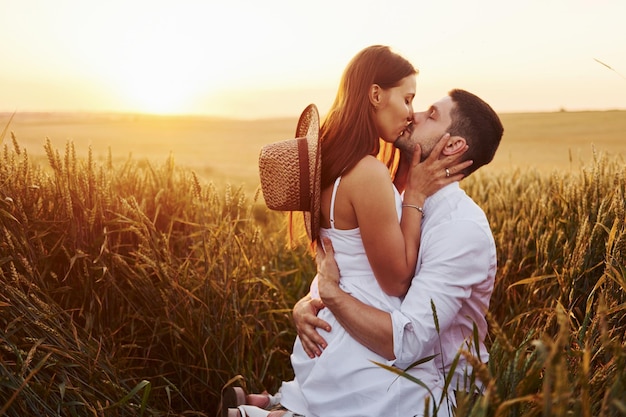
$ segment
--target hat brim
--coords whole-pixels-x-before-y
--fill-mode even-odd
[[[310,187],[310,208],[308,212],[304,210],[304,218],[308,236],[312,242],[317,240],[319,236],[321,208],[321,144],[319,137],[320,123],[318,109],[314,104],[309,104],[301,114],[296,130],[296,137],[306,137],[309,147]]]
[[[314,242],[319,236],[321,204],[321,144],[319,140],[320,123],[318,110],[314,104],[309,104],[301,114],[297,125],[295,134],[296,138],[266,145],[261,150],[259,157],[259,170],[263,195],[269,209],[285,211],[302,211],[304,215],[305,227],[309,238]]]

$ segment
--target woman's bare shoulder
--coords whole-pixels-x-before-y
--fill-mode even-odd
[[[389,171],[385,165],[374,156],[366,156],[359,161],[349,172],[343,175],[342,183],[345,184],[345,189],[353,203],[357,200],[368,200],[373,197],[378,198],[382,195],[380,193],[391,189],[390,185],[392,184]]]
[[[367,175],[380,175],[381,173],[385,173],[388,176],[389,171],[385,165],[379,160],[375,157],[371,155],[367,155],[360,160],[354,167],[349,174]]]

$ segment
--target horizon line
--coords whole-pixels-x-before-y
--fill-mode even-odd
[[[252,117],[230,116],[226,115],[202,113],[167,113],[115,110],[46,110],[4,111],[0,110],[0,116],[23,115],[85,115],[115,116],[138,117],[161,118],[184,118],[209,119],[237,121],[242,120],[246,121],[288,119],[298,118],[300,114],[286,115],[271,115]],[[613,107],[600,109],[568,109],[563,107],[558,109],[544,110],[519,110],[497,111],[495,112],[500,115],[509,114],[526,114],[549,113],[577,113],[626,111],[626,108]]]

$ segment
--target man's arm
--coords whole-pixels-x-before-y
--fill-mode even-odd
[[[402,367],[431,354],[435,347],[445,341],[446,345],[442,349],[453,348],[455,353],[461,346],[464,340],[472,336],[473,323],[479,326],[479,333],[484,333],[486,326],[484,315],[489,301],[479,294],[490,294],[495,272],[495,247],[486,223],[481,226],[473,220],[458,219],[445,222],[430,229],[430,233],[423,237],[424,251],[422,255],[419,273],[414,280],[402,304],[401,310],[392,312],[392,320],[394,332],[396,364]],[[449,355],[440,359],[445,363],[452,359]]]
[[[399,361],[403,365],[407,365],[430,354],[441,333],[451,326],[456,320],[470,319],[458,316],[463,301],[471,296],[473,285],[485,280],[492,256],[488,236],[474,224],[465,221],[439,227],[433,240],[428,241],[429,249],[419,274],[413,283],[402,305],[402,309],[390,314],[363,303],[341,290],[339,286],[339,275],[331,243],[325,239],[326,254],[320,249],[318,255],[319,293],[326,307],[330,308],[336,318],[352,337],[368,348],[389,360]],[[436,309],[437,319],[435,324],[433,305]]]
[[[361,344],[389,360],[395,359],[393,345],[393,333],[391,315],[388,313],[363,303],[342,290],[339,286],[340,277],[338,268],[334,258],[334,251],[330,239],[324,239],[325,254],[323,249],[319,248],[318,253],[318,281],[320,295],[324,305],[330,309],[339,322],[346,330],[352,336]]]

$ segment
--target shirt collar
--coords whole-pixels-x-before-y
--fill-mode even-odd
[[[426,199],[424,206],[425,211],[429,206],[437,206],[439,202],[444,201],[447,197],[456,192],[461,188],[458,181],[452,183],[445,186]]]

